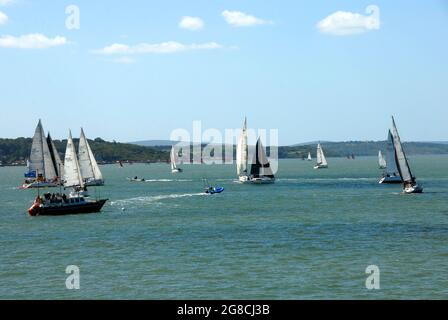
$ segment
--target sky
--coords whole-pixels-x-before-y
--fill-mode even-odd
[[[219,0],[111,1],[0,0],[0,137],[11,138],[22,136],[32,137],[39,117],[55,139],[67,138],[70,127],[75,137],[82,126],[89,138],[99,137],[123,142],[169,138],[174,129],[183,128],[191,131],[194,120],[201,120],[203,128],[229,129],[241,127],[245,115],[250,128],[278,129],[279,143],[284,145],[310,141],[385,140],[391,123],[390,116],[394,115],[403,141],[448,141],[448,0],[371,1],[353,0]]]

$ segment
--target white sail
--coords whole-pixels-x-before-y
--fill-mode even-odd
[[[244,124],[243,126],[241,135],[238,143],[236,152],[237,164],[237,173],[239,176],[243,175],[247,175],[248,159],[248,147],[247,126],[247,119],[245,118]]]
[[[48,145],[53,156],[54,164],[57,175],[60,178],[62,178],[64,174],[63,175],[64,170],[64,166],[59,154],[52,139],[50,135],[50,133],[48,133],[47,140]]]
[[[393,139],[395,150],[395,155],[399,172],[400,172],[401,177],[404,182],[409,182],[413,181],[413,177],[405,154],[403,150],[400,138],[395,123],[393,116],[392,119],[392,131]]]
[[[323,150],[320,144],[318,144],[317,149],[317,165],[327,166],[327,161],[324,154]]]
[[[310,161],[312,160],[311,153],[310,151],[308,154],[307,160]]]
[[[48,180],[54,180],[57,176],[54,165],[49,149],[42,125],[40,120],[39,120],[33,139],[30,157],[29,166],[29,171],[34,171],[38,174],[42,174],[43,177]]]
[[[379,167],[382,168],[386,168],[386,161],[383,155],[382,154],[381,150],[379,150],[378,155],[378,159]]]
[[[176,170],[178,169],[176,163],[176,158],[177,158],[175,154],[175,149],[173,145],[171,151],[170,155],[171,163],[171,168],[172,170]]]
[[[77,186],[84,187],[83,179],[81,175],[81,171],[78,160],[76,152],[74,143],[72,139],[71,131],[70,130],[66,150],[64,164],[65,164],[64,173],[64,187],[73,187]]]
[[[91,180],[103,180],[102,174],[88,142],[85,136],[83,129],[81,127],[81,132],[78,151],[79,164],[81,172],[81,175],[84,181]]]

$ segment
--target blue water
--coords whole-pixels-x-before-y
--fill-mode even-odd
[[[184,173],[173,175],[166,164],[128,165],[123,168],[114,165],[102,166],[107,186],[97,189],[98,195],[110,199],[100,214],[57,217],[30,217],[25,213],[36,195],[34,190],[17,190],[25,168],[0,168],[0,188],[3,200],[0,211],[0,299],[104,299],[368,299],[448,299],[448,206],[448,156],[419,156],[411,158],[411,165],[418,179],[425,186],[425,193],[420,195],[402,195],[400,185],[379,185],[376,157],[359,158],[355,160],[329,159],[329,170],[312,170],[313,162],[298,160],[281,160],[277,184],[254,186],[235,183],[235,167],[230,165],[217,166],[195,165],[184,166]],[[80,269],[80,290],[68,290],[65,286],[67,265],[77,265]],[[365,268],[375,264],[380,270],[380,290],[367,290]],[[226,188],[222,194],[210,196],[202,193],[202,177]],[[136,175],[151,180],[141,183],[131,183],[125,179]]]

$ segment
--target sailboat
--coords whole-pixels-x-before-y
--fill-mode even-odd
[[[386,161],[383,155],[382,154],[381,150],[379,150],[378,155],[378,160],[379,168],[381,169],[385,169],[387,164],[386,165]]]
[[[87,140],[84,133],[83,129],[81,127],[81,133],[79,142],[78,155],[80,170],[83,181],[86,186],[100,186],[104,185],[104,181],[103,177],[93,153]]]
[[[317,149],[317,158],[316,156],[317,161],[316,166],[315,164],[314,169],[319,169],[328,168],[328,164],[325,157],[323,150],[320,144],[318,144]]]
[[[173,145],[171,151],[170,155],[171,167],[171,172],[174,173],[181,173],[183,170],[177,166],[176,162],[177,156],[175,153],[175,150]]]
[[[264,147],[262,143],[260,138],[257,140],[255,153],[252,161],[249,180],[249,183],[256,184],[270,184],[275,182],[275,177],[270,166],[270,164],[265,152]]]
[[[22,187],[25,189],[31,188],[52,187],[57,187],[60,183],[47,140],[45,136],[41,120],[39,120],[33,139],[29,162],[29,169],[25,176],[26,179]]]
[[[398,170],[395,155],[395,149],[392,132],[389,129],[388,134],[386,156],[387,160],[384,160],[385,164],[385,170],[380,178],[379,183],[402,183],[402,179]]]
[[[397,165],[398,170],[403,181],[403,192],[407,194],[416,193],[423,193],[423,187],[417,184],[416,179],[413,175],[410,168],[409,163],[406,156],[404,151],[402,145],[395,122],[392,116],[392,131],[393,139],[395,150],[395,157]]]
[[[72,188],[75,190],[68,195],[62,193],[62,189],[58,195],[48,193],[44,194],[42,198],[39,193],[32,206],[28,209],[28,213],[32,216],[47,215],[58,215],[79,214],[83,214],[99,212],[107,201],[107,199],[95,200],[88,200],[82,193],[85,188],[74,144],[72,138],[71,131],[69,135],[65,157],[64,184],[64,188]]]
[[[236,153],[237,169],[237,173],[239,178],[239,182],[244,183],[248,182],[250,178],[249,179],[248,172],[248,147],[247,124],[247,118],[245,118],[243,126],[241,135],[237,145]]]
[[[312,161],[311,152],[308,153],[307,161]]]

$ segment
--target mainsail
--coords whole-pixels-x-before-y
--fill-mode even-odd
[[[323,152],[323,150],[320,144],[318,144],[317,149],[317,165],[323,165],[323,166],[327,165],[327,162],[325,156]]]
[[[236,153],[237,165],[237,173],[239,176],[243,175],[247,175],[248,159],[248,147],[247,126],[247,119],[245,118],[241,136],[240,137],[237,147]]]
[[[398,176],[399,174],[396,161],[395,154],[394,140],[391,132],[389,129],[388,136],[387,146],[386,161],[386,172],[385,170],[386,175],[393,176]]]
[[[307,160],[310,161],[312,160],[311,153],[310,151],[308,154]]]
[[[383,155],[382,154],[381,150],[379,150],[378,155],[378,159],[379,167],[382,169],[386,168],[387,163],[386,162],[386,161]]]
[[[81,171],[76,153],[75,147],[74,143],[72,139],[71,131],[70,130],[66,150],[64,164],[65,164],[64,173],[64,187],[75,187],[77,186],[84,187],[83,179],[81,175]]]
[[[274,175],[270,166],[270,164],[265,152],[264,147],[259,137],[256,144],[256,148],[253,160],[251,165],[251,169],[250,174],[255,178],[261,177],[265,177],[274,178]]]
[[[33,171],[37,174],[41,175],[48,180],[54,180],[57,176],[47,141],[45,137],[44,131],[40,120],[39,120],[33,139],[30,157],[29,164],[29,172]]]
[[[103,180],[102,174],[88,142],[85,136],[83,129],[81,127],[81,133],[79,143],[78,157],[79,159],[79,166],[81,171],[81,175],[84,181],[93,180]]]
[[[397,164],[398,170],[403,181],[404,182],[414,182],[414,178],[410,169],[409,164],[403,149],[402,145],[395,122],[392,116],[392,125],[393,123],[392,132],[395,151],[395,159]]]
[[[172,170],[176,170],[178,169],[176,164],[176,160],[177,158],[175,153],[175,149],[173,145],[171,151],[170,155],[171,163],[171,168]]]
[[[58,152],[52,139],[50,135],[50,133],[48,133],[47,138],[47,142],[51,156],[54,166],[56,173],[59,178],[63,178],[63,172],[64,166],[62,162]]]

